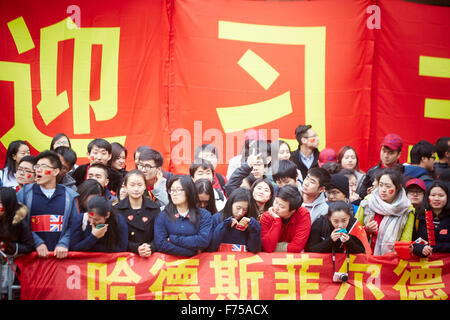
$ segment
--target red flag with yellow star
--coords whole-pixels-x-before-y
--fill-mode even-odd
[[[359,222],[357,219],[356,221],[352,227],[349,232],[349,234],[354,236],[358,238],[362,243],[365,248],[365,252],[367,255],[371,255],[372,251],[370,245],[368,241],[367,235],[363,227]]]

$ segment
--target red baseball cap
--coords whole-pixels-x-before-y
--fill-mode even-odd
[[[420,179],[416,178],[414,178],[409,180],[408,180],[406,184],[405,189],[412,185],[416,185],[421,188],[425,193],[426,189],[426,186],[424,181]]]
[[[337,162],[337,155],[334,149],[330,148],[325,148],[320,152],[318,161],[320,168],[324,163],[332,161],[333,162]]]
[[[403,141],[400,136],[396,135],[398,134],[390,133],[385,136],[382,143],[381,142],[381,146],[385,146],[393,150],[397,150],[401,151],[403,145]]]

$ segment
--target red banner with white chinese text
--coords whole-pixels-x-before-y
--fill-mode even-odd
[[[350,255],[349,270],[347,271],[346,254],[336,254],[336,272],[348,273],[348,282],[333,282],[332,254],[304,253],[300,254],[278,253],[202,253],[193,257],[182,259],[170,255],[155,253],[150,258],[143,258],[128,252],[114,254],[69,252],[68,258],[61,260],[54,258],[40,259],[35,253],[17,258],[16,262],[21,271],[21,299],[55,300],[128,299],[171,300],[175,299],[186,300],[277,300],[281,299],[302,300],[364,300],[447,299],[450,292],[450,254],[434,254],[428,258],[402,260],[394,252],[383,256]]]
[[[20,1],[0,1],[0,102],[2,114],[0,118],[0,159],[4,158],[8,144],[17,138],[29,141],[34,154],[49,148],[52,136],[64,131],[70,138],[81,163],[86,163],[87,143],[98,136],[122,143],[129,151],[128,168],[134,168],[132,153],[139,145],[148,145],[160,151],[165,158],[164,169],[184,173],[192,160],[194,148],[203,143],[214,143],[219,150],[219,171],[225,173],[228,160],[240,151],[244,131],[252,128],[266,131],[266,137],[287,139],[296,148],[294,131],[298,124],[312,124],[320,139],[320,148],[329,147],[338,150],[346,144],[357,149],[362,169],[366,170],[378,162],[380,143],[385,134],[395,131],[405,140],[401,161],[406,161],[409,146],[424,138],[434,144],[437,138],[448,134],[450,114],[449,45],[449,8],[397,0],[332,0],[298,1],[194,0],[126,1],[110,0]]]

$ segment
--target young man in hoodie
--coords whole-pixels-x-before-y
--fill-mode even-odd
[[[331,178],[330,173],[325,169],[316,167],[309,170],[307,175],[303,182],[302,189],[302,193],[303,201],[302,206],[308,209],[310,213],[311,220],[311,224],[319,217],[322,215],[327,214],[328,210],[328,205],[326,201],[325,193],[326,187],[329,183]]]
[[[426,188],[432,183],[433,179],[432,172],[434,168],[435,154],[434,156],[435,150],[434,145],[424,140],[421,140],[413,146],[410,152],[411,165],[405,165],[404,177],[415,178],[421,179],[425,182]]]

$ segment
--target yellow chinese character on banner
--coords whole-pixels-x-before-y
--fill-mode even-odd
[[[286,266],[287,271],[279,272],[275,272],[275,279],[288,280],[285,282],[276,282],[276,290],[286,291],[282,293],[275,293],[274,299],[288,299],[293,300],[298,299],[297,294],[299,292],[299,299],[310,300],[318,300],[322,299],[322,295],[319,293],[310,293],[309,291],[319,289],[318,283],[309,281],[318,280],[319,278],[319,273],[315,272],[311,272],[308,270],[310,266],[320,266],[323,264],[323,260],[318,258],[309,258],[308,254],[301,254],[299,258],[295,258],[293,254],[287,254],[285,258],[276,258],[272,259],[272,265],[281,265]],[[299,291],[297,289],[297,278],[299,285]],[[298,279],[296,274],[298,268]]]
[[[375,264],[355,263],[356,255],[350,255],[349,266],[349,281],[341,283],[338,293],[334,299],[340,300],[344,300],[350,288],[353,287],[355,291],[355,300],[364,300],[364,284],[363,280],[365,272],[370,274],[366,282],[366,286],[378,301],[385,296],[381,290],[379,285],[376,285],[377,280],[379,280],[382,264]],[[344,262],[338,272],[346,272],[347,264],[348,263]]]
[[[113,118],[117,115],[118,75],[118,60],[120,28],[78,28],[69,17],[59,22],[41,29],[40,36],[40,72],[41,100],[38,104],[37,108],[45,124],[49,124],[69,108],[67,91],[57,92],[58,61],[58,46],[60,42],[71,39],[74,41],[72,106],[74,134],[91,134],[90,109],[94,112],[96,121],[105,121]],[[14,125],[0,140],[6,148],[13,140],[26,138],[28,142],[37,150],[44,150],[49,148],[52,137],[45,134],[37,128],[33,118],[31,75],[30,65],[23,63],[0,61],[0,81],[14,82]],[[35,48],[34,41],[22,16],[7,23],[19,55]],[[102,45],[100,84],[100,99],[90,101],[91,54],[93,45]],[[85,154],[87,145],[92,139],[85,139],[71,138],[72,149],[78,154]],[[111,142],[116,141],[124,145],[126,136],[104,137]]]
[[[119,257],[115,263],[113,271],[108,276],[107,271],[107,264],[103,263],[88,263],[87,272],[88,283],[87,288],[88,291],[87,296],[87,300],[105,300],[109,299],[114,300],[118,300],[120,295],[124,295],[129,300],[135,300],[135,286],[131,284],[133,283],[137,284],[142,277],[133,271],[129,265],[125,257]]]
[[[319,136],[325,137],[325,82],[326,26],[308,26],[302,27],[252,24],[228,21],[218,21],[218,39],[277,45],[286,45],[305,46],[305,69],[304,73],[305,85],[304,90],[305,94],[305,123],[312,124]],[[216,109],[220,121],[225,133],[233,132],[247,129],[262,125],[283,117],[287,116],[293,112],[290,89],[273,98],[248,105],[220,107]],[[237,63],[243,69],[265,90],[267,91],[281,74],[255,52],[248,49]],[[293,139],[282,139],[287,141],[293,148],[297,148],[297,141]],[[326,146],[322,140],[319,146],[320,150]]]
[[[198,280],[198,273],[199,259],[183,259],[170,262],[166,262],[159,258],[152,267],[149,272],[153,275],[158,277],[149,288],[149,291],[155,293],[155,298],[158,300],[199,300],[198,292],[200,292],[200,288]]]
[[[428,261],[428,258],[421,258],[419,262],[416,262],[401,260],[394,271],[398,276],[402,275],[400,279],[393,288],[400,292],[400,296],[402,300],[444,300],[448,299],[448,295],[444,292],[445,284],[442,278],[442,270],[443,262],[442,260]],[[410,272],[407,268],[409,264]]]
[[[257,254],[250,257],[240,259],[236,262],[236,256],[231,254],[226,255],[226,260],[222,260],[222,255],[214,255],[214,260],[210,262],[210,267],[214,270],[215,286],[210,288],[210,294],[218,294],[217,299],[222,300],[227,298],[234,300],[240,299],[241,300],[249,299],[258,300],[259,298],[259,280],[263,278],[263,272],[255,271],[250,272],[247,267],[251,264],[259,263],[263,261]],[[238,272],[239,286],[235,285],[237,281],[236,272]],[[248,295],[250,291],[250,298]]]

